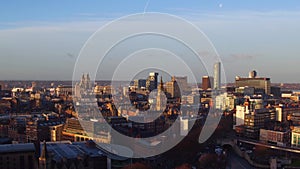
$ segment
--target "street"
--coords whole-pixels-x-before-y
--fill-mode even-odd
[[[229,169],[254,169],[254,167],[253,167],[243,158],[238,156],[234,151],[230,151],[230,153],[228,159],[228,163],[226,168]]]

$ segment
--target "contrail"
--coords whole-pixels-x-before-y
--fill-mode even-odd
[[[145,14],[150,2],[150,0],[148,0],[146,4],[145,5],[143,13]]]

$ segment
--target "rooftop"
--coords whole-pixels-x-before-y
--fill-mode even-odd
[[[47,148],[49,152],[51,152],[55,161],[59,162],[63,159],[77,159],[78,157],[82,157],[86,155],[90,156],[91,157],[96,157],[103,156],[103,154],[101,150],[95,146],[89,146],[85,143],[87,142],[75,142],[73,143],[69,141],[64,141],[62,142],[47,142]],[[43,146],[43,144],[40,145]]]
[[[27,143],[23,144],[10,144],[0,145],[0,153],[7,153],[22,152],[34,152],[35,150],[34,144],[32,143]]]

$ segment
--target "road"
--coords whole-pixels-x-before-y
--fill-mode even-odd
[[[233,151],[231,151],[228,158],[228,163],[226,169],[256,169],[250,165],[245,159],[239,156]]]

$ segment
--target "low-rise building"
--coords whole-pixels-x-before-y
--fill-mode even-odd
[[[260,141],[266,143],[274,144],[280,146],[285,146],[289,145],[290,141],[290,132],[288,131],[276,131],[272,130],[260,129]]]
[[[107,169],[107,157],[96,145],[93,141],[81,142],[72,143],[68,141],[63,142],[45,142],[40,145],[41,154],[39,158],[39,168],[68,168],[94,169]]]
[[[107,125],[100,122],[91,121],[85,120],[80,120],[73,118],[69,118],[64,126],[62,132],[62,140],[77,141],[81,141],[94,140],[98,142],[105,143],[110,143],[111,141],[111,135],[107,127]]]
[[[26,144],[8,144],[0,145],[0,168],[3,169],[14,169],[18,168],[27,169],[37,169],[37,165],[35,155],[35,147],[33,143],[28,143]]]
[[[300,147],[300,127],[294,127],[293,131],[292,129],[291,140],[291,145],[295,147]]]

